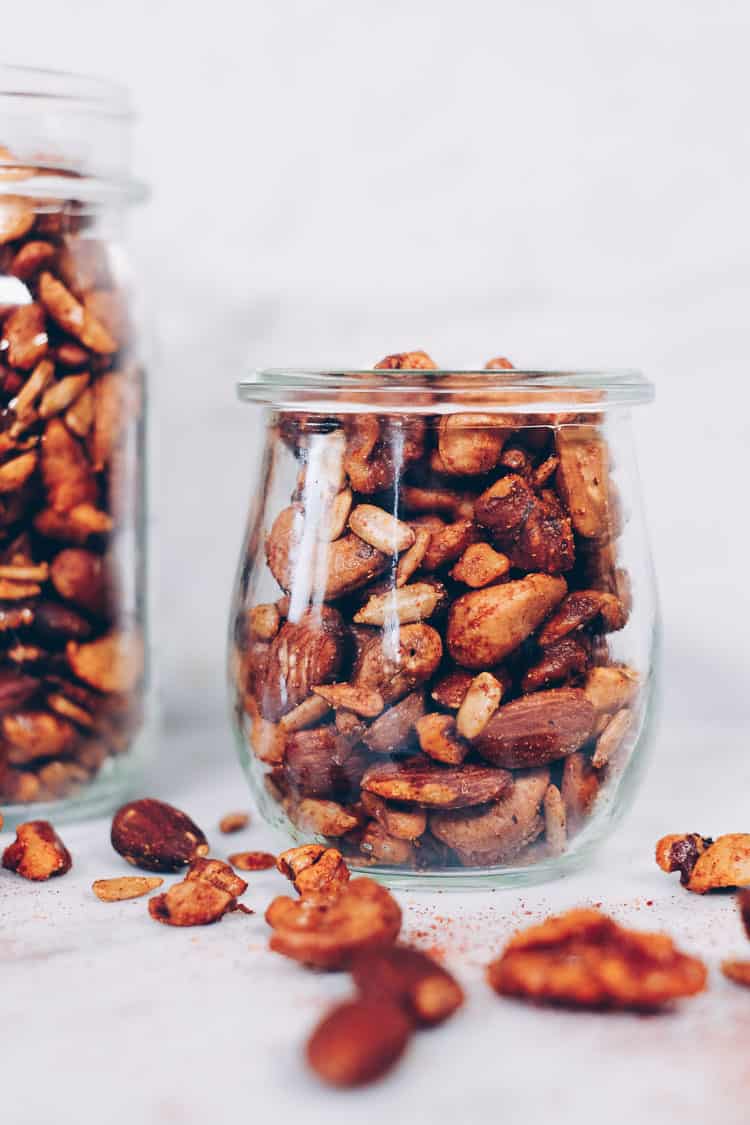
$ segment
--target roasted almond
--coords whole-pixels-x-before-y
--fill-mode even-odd
[[[511,702],[499,708],[474,742],[475,747],[484,758],[495,765],[513,768],[539,766],[572,753],[584,744],[592,735],[596,716],[594,709],[580,689],[563,688],[540,692]]]
[[[166,803],[153,799],[140,799],[126,804],[119,809],[112,822],[111,841],[114,849],[133,865],[149,870],[162,872],[177,871],[191,863],[196,857],[205,856],[209,849],[204,833],[185,813]]]

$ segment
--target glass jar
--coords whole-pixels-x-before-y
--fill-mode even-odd
[[[131,114],[126,92],[116,86],[71,75],[0,67],[0,692],[0,804],[7,824],[39,817],[91,813],[112,807],[128,788],[147,741],[146,590],[145,382],[134,286],[123,243],[128,205],[144,196],[141,188],[128,178]]]
[[[252,485],[252,506],[234,594],[230,638],[230,692],[240,756],[263,815],[296,842],[315,840],[340,848],[353,868],[365,868],[393,884],[522,883],[555,876],[584,859],[600,843],[631,798],[650,738],[657,625],[656,597],[631,435],[631,406],[651,400],[652,386],[636,373],[514,371],[504,359],[474,371],[439,371],[422,352],[385,359],[381,369],[349,372],[263,371],[239,385],[240,399],[264,407],[266,439],[262,479]]]

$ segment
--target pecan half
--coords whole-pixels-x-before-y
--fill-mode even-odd
[[[112,820],[111,839],[113,848],[130,863],[145,869],[162,872],[176,871],[189,864],[196,858],[208,854],[208,845],[204,833],[186,814],[170,805],[154,799],[142,799],[125,804],[119,809]]]
[[[4,850],[2,860],[3,867],[27,879],[34,881],[44,881],[52,877],[63,875],[69,871],[72,865],[72,860],[69,852],[49,822],[42,820],[38,820],[19,825],[16,830],[16,839]]]
[[[657,1008],[677,998],[694,995],[704,989],[708,972],[701,961],[680,952],[666,935],[631,931],[617,925],[612,919],[594,909],[577,909],[517,933],[508,944],[503,954],[488,967],[488,982],[498,993],[543,1003],[600,1009],[626,1009],[647,1010]]]
[[[401,928],[401,912],[397,903],[386,889],[367,877],[350,880],[338,895],[323,902],[303,898],[297,901],[284,896],[274,899],[266,913],[266,920],[274,932],[270,941],[270,949],[303,963],[325,969],[343,969],[350,965],[354,956],[364,950],[381,948],[394,943]]]
[[[506,553],[513,566],[553,574],[557,574],[570,570],[576,561],[571,523],[554,493],[537,494],[522,476],[512,474],[501,478],[480,496],[475,505],[475,520],[490,530],[496,546]]]
[[[565,637],[543,649],[540,660],[526,670],[521,681],[521,688],[524,693],[533,692],[567,682],[582,675],[587,669],[590,663],[590,654],[588,645],[576,637]]]

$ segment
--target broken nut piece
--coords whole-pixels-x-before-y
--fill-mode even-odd
[[[700,894],[719,888],[750,886],[750,834],[734,833],[721,836],[715,840],[694,834],[664,836],[656,845],[656,861],[660,868],[667,872],[680,871],[682,885],[688,890]]]
[[[122,901],[137,898],[149,893],[162,885],[164,881],[162,877],[132,876],[124,876],[112,878],[96,880],[92,885],[93,892],[101,901],[108,902]]]
[[[43,820],[36,820],[19,825],[16,830],[16,839],[3,851],[2,866],[28,880],[41,881],[67,873],[72,865],[71,855],[50,823]]]

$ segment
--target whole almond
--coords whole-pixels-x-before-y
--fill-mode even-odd
[[[510,768],[538,766],[573,753],[589,739],[593,733],[596,716],[594,708],[580,689],[565,688],[539,692],[500,706],[473,744],[482,756],[495,765]]]
[[[196,858],[208,854],[208,845],[204,833],[185,813],[166,803],[153,799],[140,799],[123,805],[115,815],[112,823],[111,840],[114,849],[133,865],[152,871],[177,871]]]
[[[327,1014],[314,1031],[307,1045],[308,1064],[325,1083],[339,1087],[357,1087],[376,1080],[390,1069],[404,1052],[413,1030],[413,1025],[401,1006],[393,1002],[378,1000],[352,1000],[339,1005]]]

